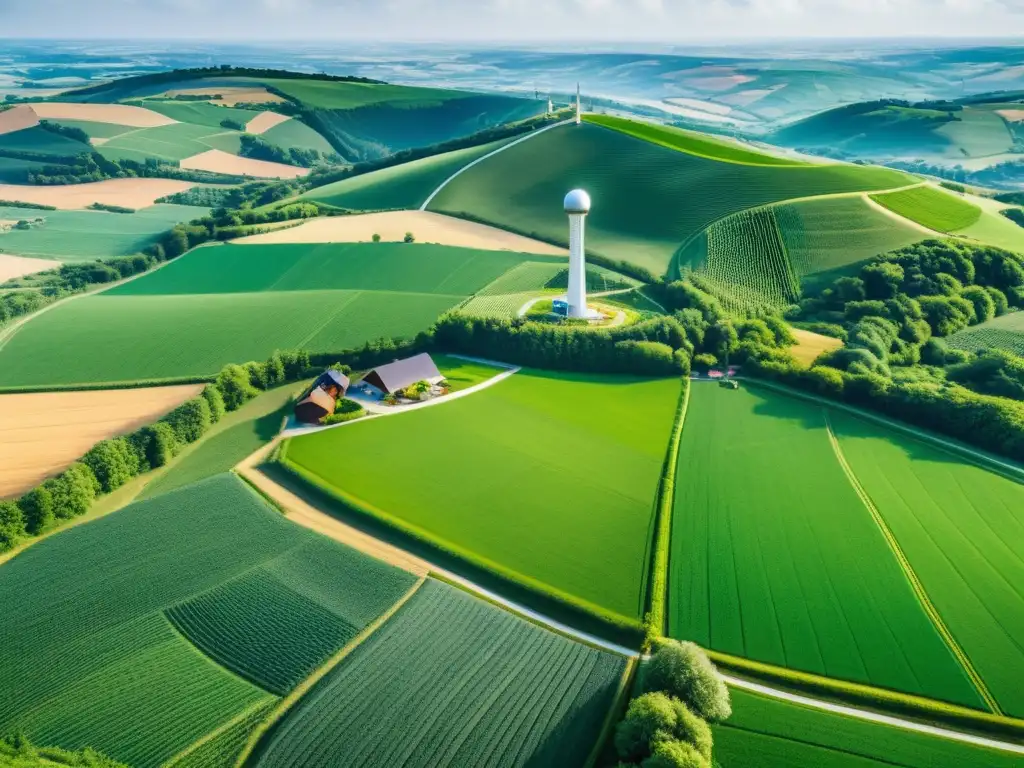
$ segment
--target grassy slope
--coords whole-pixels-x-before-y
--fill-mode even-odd
[[[87,743],[138,768],[155,766],[249,707],[271,696],[216,665],[172,630],[162,611],[257,567],[274,573],[278,582],[321,604],[330,612],[353,618],[381,612],[411,584],[412,577],[286,522],[234,476],[223,475],[157,499],[136,504],[107,517],[52,537],[0,567],[0,595],[7,605],[17,600],[19,611],[0,615],[0,668],[9,697],[0,702],[0,730],[22,729],[34,740],[75,749]],[[270,623],[261,629],[269,645],[301,628]],[[241,613],[222,626],[224,643],[255,616]]]
[[[930,186],[922,186],[891,193],[872,195],[873,200],[897,214],[936,231],[950,233],[965,229],[978,221],[982,213],[980,209],[951,193],[940,190]]]
[[[974,239],[986,244],[1007,249],[1024,255],[1024,229],[995,211],[991,210],[983,210],[980,218],[973,224],[957,232],[958,235]]]
[[[496,149],[513,139],[504,139],[483,145],[440,154],[346,179],[309,190],[299,197],[341,208],[364,211],[368,210],[417,209],[439,185],[460,168]]]
[[[140,500],[156,496],[229,470],[273,439],[280,430],[283,419],[287,416],[292,397],[301,390],[302,384],[293,382],[262,393],[237,411],[225,415],[198,444],[188,447],[168,469],[148,483],[138,498]]]
[[[16,151],[25,151],[58,156],[72,156],[90,151],[89,145],[36,126],[9,133],[0,135],[0,149]]]
[[[979,351],[987,349],[1003,349],[1024,356],[1024,312],[1014,312],[982,324],[970,327],[947,338],[947,343],[951,346],[972,351]]]
[[[842,471],[831,450],[819,407],[748,386],[735,391],[704,383],[693,388],[678,461],[669,596],[671,634],[732,655],[837,678],[913,693],[980,708],[983,704],[914,595],[887,544]]]
[[[673,255],[682,243],[718,219],[745,208],[807,195],[897,187],[907,183],[904,175],[888,170],[847,166],[772,167],[719,162],[663,147],[593,124],[556,128],[494,156],[463,173],[443,190],[429,207],[433,210],[476,218],[564,244],[568,232],[560,203],[566,191],[577,186],[588,189],[595,204],[587,223],[587,247],[594,253],[639,264],[659,274],[666,272]]]
[[[159,204],[131,214],[112,213],[100,211],[54,211],[0,206],[0,219],[12,220],[44,218],[45,222],[28,230],[13,230],[0,234],[0,249],[7,253],[72,261],[81,261],[120,256],[136,253],[156,241],[157,237],[175,224],[196,218],[204,214],[206,209],[168,204]]]
[[[596,377],[523,371],[474,396],[398,416],[364,422],[295,439],[289,444],[288,459],[339,489],[433,538],[468,554],[629,619],[639,619],[643,606],[654,497],[680,387],[677,380],[647,380],[612,376]],[[398,446],[397,462],[381,462],[380,457]]]
[[[185,123],[175,123],[168,125],[142,129],[115,137],[95,149],[110,160],[131,160],[139,163],[154,158],[173,163],[215,148],[234,154],[239,153],[241,133],[230,129]]]
[[[137,130],[135,127],[84,120],[62,119],[51,121],[62,126],[77,128],[81,129],[91,138],[109,138]]]
[[[28,173],[42,171],[48,163],[35,161],[10,158],[4,157],[0,157],[0,183],[22,184],[26,182]]]
[[[276,766],[323,765],[393,765],[416,766],[516,765],[582,766],[598,736],[626,664],[624,658],[574,643],[439,582],[429,581],[388,621],[300,701],[268,739],[257,765]]]
[[[470,388],[486,381],[501,373],[505,369],[474,362],[448,355],[438,354],[433,354],[432,357],[440,372],[446,378],[450,390],[454,392]]]
[[[228,107],[205,102],[147,100],[144,104],[145,108],[164,115],[179,122],[219,129],[223,120],[230,120],[244,125],[258,114],[254,111]]]
[[[963,768],[1009,768],[1018,764],[1019,756],[863,721],[784,702],[737,689],[732,689],[733,715],[727,723],[714,727],[715,757],[725,766],[756,765],[760,768],[936,768],[953,765]]]
[[[259,82],[273,87],[313,107],[322,109],[345,110],[381,104],[388,104],[405,108],[419,108],[454,99],[467,98],[473,94],[458,91],[397,85],[284,79],[267,79]]]
[[[305,348],[316,351],[341,351],[381,337],[410,337],[427,327],[437,316],[523,260],[538,260],[537,256],[419,244],[226,245],[200,248],[151,274],[107,292],[70,301],[24,324],[0,351],[0,386],[136,381],[215,374],[224,364],[266,358],[274,349]]]
[[[789,158],[773,156],[745,147],[738,143],[714,138],[710,136],[670,126],[641,122],[624,118],[604,115],[589,115],[584,118],[587,122],[613,129],[646,141],[680,151],[717,161],[764,166],[807,166],[807,163]]]
[[[777,217],[789,257],[794,270],[804,286],[811,286],[836,275],[837,271],[853,267],[876,255],[917,242],[925,237],[920,231],[874,209],[860,196],[811,200],[777,207]]]
[[[325,138],[304,123],[297,119],[291,119],[274,126],[260,135],[262,139],[270,143],[286,148],[312,149],[327,154],[333,153],[334,149]]]
[[[849,416],[838,415],[832,419],[840,444],[853,470],[893,532],[937,609],[1006,714],[1024,718],[1024,695],[1018,683],[1024,676],[1024,520],[1019,513],[1024,507],[1024,485],[968,464],[945,452]]]

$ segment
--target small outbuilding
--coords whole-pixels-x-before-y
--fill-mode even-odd
[[[336,370],[327,370],[319,376],[310,389],[299,401],[294,408],[294,413],[296,420],[303,423],[314,424],[319,423],[321,419],[335,412],[337,400],[345,396],[349,386],[350,381],[348,377]]]
[[[425,381],[434,386],[445,379],[428,353],[422,353],[415,356],[380,366],[372,370],[362,379],[362,383],[372,386],[385,394],[392,394],[420,381]]]

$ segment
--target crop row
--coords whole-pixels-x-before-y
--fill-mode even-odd
[[[567,269],[564,263],[554,262],[523,262],[499,277],[481,290],[478,295],[483,296],[494,296],[502,294],[521,293],[543,289],[551,280]]]
[[[971,351],[980,351],[988,349],[1002,349],[1020,355],[1024,355],[1024,312],[1014,312],[994,319],[981,325],[970,327],[951,336],[946,340],[950,346]]]
[[[360,765],[450,766],[582,765],[593,746],[626,665],[624,658],[572,642],[441,583],[429,580],[392,620],[376,632],[299,703],[272,736],[257,764],[271,766]]]

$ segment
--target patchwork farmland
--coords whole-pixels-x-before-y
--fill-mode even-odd
[[[369,421],[290,440],[286,461],[355,508],[520,583],[573,604],[578,604],[623,625],[637,624],[643,612],[654,500],[680,388],[678,379],[650,380],[613,376],[597,377],[524,371],[472,397],[394,418]],[[392,468],[377,461],[380,449],[398,440],[412,454],[425,457],[402,468],[403,483],[394,483]],[[473,452],[454,463],[433,449],[438,444],[474,445]]]
[[[810,402],[753,386],[734,391],[709,385],[694,386],[678,461],[669,593],[669,628],[672,636],[692,638],[717,652],[783,668],[922,696],[964,706],[1020,716],[1021,702],[1012,681],[1023,658],[1009,638],[1018,633],[1020,597],[1009,585],[1021,580],[1022,552],[1005,537],[1000,544],[990,532],[1020,527],[1011,511],[1024,503],[1024,486],[931,445]],[[881,518],[876,521],[857,489],[866,492]],[[771,494],[755,492],[770,478]],[[909,569],[925,596],[912,588]],[[933,603],[940,623],[929,614]]]
[[[1015,312],[994,319],[982,324],[965,329],[948,338],[948,343],[955,348],[973,351],[980,351],[990,349],[1000,349],[1019,355],[1024,355],[1024,312]]]
[[[538,255],[415,244],[225,245],[200,248],[141,278],[98,294],[68,301],[25,324],[0,348],[0,387],[161,380],[212,375],[226,363],[265,358],[276,349],[304,348],[342,351],[382,337],[413,337],[441,314],[521,262],[545,258]]]

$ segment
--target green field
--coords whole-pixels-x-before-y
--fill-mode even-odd
[[[367,211],[372,210],[417,209],[437,187],[459,169],[507,143],[510,138],[482,145],[439,154],[346,179],[309,190],[299,197],[344,209]]]
[[[949,192],[945,192],[930,186],[920,186],[896,192],[871,195],[873,200],[897,214],[928,228],[939,232],[950,233],[965,229],[978,222],[982,213],[981,209]]]
[[[272,87],[314,108],[336,110],[345,110],[385,104],[410,109],[429,107],[448,101],[471,97],[471,93],[452,90],[385,84],[293,79],[267,79],[251,82]]]
[[[914,227],[877,211],[860,196],[803,201],[776,207],[776,215],[790,262],[804,289],[813,287],[836,276],[838,272],[858,266],[863,262],[877,255],[918,242],[926,236]]]
[[[109,138],[137,130],[139,128],[128,126],[84,120],[62,119],[50,121],[65,127],[77,128],[83,131],[91,138]]]
[[[114,137],[95,150],[112,161],[128,160],[142,163],[151,158],[171,163],[214,149],[237,154],[240,148],[240,132],[225,128],[187,123],[176,123],[141,129]]]
[[[642,122],[608,115],[588,115],[584,118],[587,122],[610,128],[649,142],[712,160],[760,166],[806,166],[807,163],[789,158],[774,156],[743,147],[741,144],[713,138],[707,135],[659,124]]]
[[[43,223],[35,224],[28,230],[11,230],[0,234],[0,251],[18,255],[52,258],[64,261],[82,261],[133,254],[156,242],[159,236],[177,223],[191,220],[203,215],[205,210],[201,208],[168,204],[158,204],[130,214],[77,210],[45,210],[0,206],[0,220],[43,219]]]
[[[297,119],[291,119],[276,125],[259,135],[265,141],[286,148],[311,149],[328,155],[336,151],[326,139],[309,126]]]
[[[265,741],[256,765],[290,768],[334,765],[427,766],[583,766],[594,747],[625,668],[625,658],[584,646],[525,621],[447,585],[432,580],[425,583],[406,605],[305,696]]]
[[[1019,755],[864,721],[784,702],[735,688],[731,690],[733,715],[726,723],[714,727],[715,757],[724,766],[755,765],[759,768],[923,768],[945,768],[952,765],[961,768],[1012,768],[1019,765]]]
[[[486,381],[501,373],[506,369],[496,367],[449,355],[439,354],[433,354],[432,358],[449,385],[449,389],[454,392],[470,388]]]
[[[271,713],[277,703],[277,699],[270,700],[247,711],[234,722],[209,740],[197,745],[174,761],[166,764],[168,768],[222,768],[234,765],[244,749],[252,733]]]
[[[992,319],[985,323],[967,328],[945,339],[950,347],[976,352],[991,349],[1002,349],[1024,357],[1024,312],[1015,312]]]
[[[424,244],[383,243],[375,244],[225,245],[202,247],[137,280],[96,295],[74,299],[26,323],[0,349],[0,386],[33,386],[58,383],[104,383],[214,375],[225,363],[264,359],[276,349],[303,348],[319,352],[342,351],[382,337],[409,338],[428,327],[441,314],[521,262],[545,257],[501,251],[482,251]]]
[[[845,475],[831,448],[822,407],[750,386],[734,391],[706,383],[693,386],[678,460],[669,585],[669,634],[733,656],[983,709],[983,701],[929,619],[881,533]]]
[[[146,499],[230,470],[277,436],[284,420],[289,413],[292,399],[301,390],[302,384],[293,382],[264,392],[235,411],[224,415],[198,443],[186,447],[170,466],[147,484],[137,499]]]
[[[90,146],[86,144],[50,131],[38,126],[34,126],[17,131],[0,135],[0,150],[19,151],[24,151],[61,157],[69,157],[90,151]]]
[[[19,609],[0,614],[0,673],[8,695],[0,699],[0,731],[23,730],[33,741],[76,749],[88,745],[138,768],[157,766],[247,710],[270,703],[285,683],[311,670],[336,650],[311,630],[345,623],[356,631],[386,610],[411,585],[413,577],[285,521],[236,477],[225,474],[142,503],[37,543],[0,568],[0,600]],[[205,656],[171,626],[168,613],[210,653]],[[267,689],[246,681],[227,669],[240,670]],[[255,595],[245,588],[255,581],[260,587]],[[344,632],[326,636],[336,643]]]
[[[485,160],[454,179],[431,203],[430,210],[476,218],[546,240],[565,243],[567,236],[565,216],[560,203],[567,190],[577,186],[588,190],[595,204],[587,223],[587,245],[590,252],[644,266],[659,275],[666,272],[678,247],[720,218],[747,208],[807,195],[891,188],[905,184],[907,177],[895,171],[854,166],[769,167],[720,162],[667,148],[596,125],[557,127]]]
[[[288,443],[287,460],[320,483],[365,506],[380,519],[421,536],[477,564],[620,621],[637,621],[643,612],[654,499],[680,388],[679,381],[523,371],[473,396],[391,418],[376,419],[293,439]],[[397,444],[408,461],[382,462],[379,458]]]
[[[831,418],[843,452],[852,469],[892,531],[941,616],[1005,713],[1024,718],[1024,694],[1019,683],[1024,677],[1024,523],[1024,471],[1017,482],[965,462],[950,453],[852,417],[836,414]]]
[[[678,262],[680,267],[697,274],[726,306],[741,312],[765,307],[782,308],[799,300],[800,292],[799,280],[790,263],[773,206],[739,212],[715,223],[700,237],[696,238],[681,252]]]
[[[202,101],[165,101],[150,99],[139,104],[144,108],[164,115],[181,123],[185,123],[219,129],[223,120],[230,120],[243,126],[257,115],[257,111],[233,108]]]
[[[563,266],[565,259],[502,251],[480,250],[428,244],[381,243],[268,244],[230,244],[200,248],[146,277],[112,289],[106,296],[147,296],[181,294],[212,294],[293,291],[353,290],[430,293],[445,295],[469,295],[525,261],[549,261]]]
[[[988,245],[999,247],[1019,253],[1024,255],[1024,229],[997,212],[992,210],[983,210],[979,219],[973,224],[964,229],[957,232],[958,235],[976,240]]]

